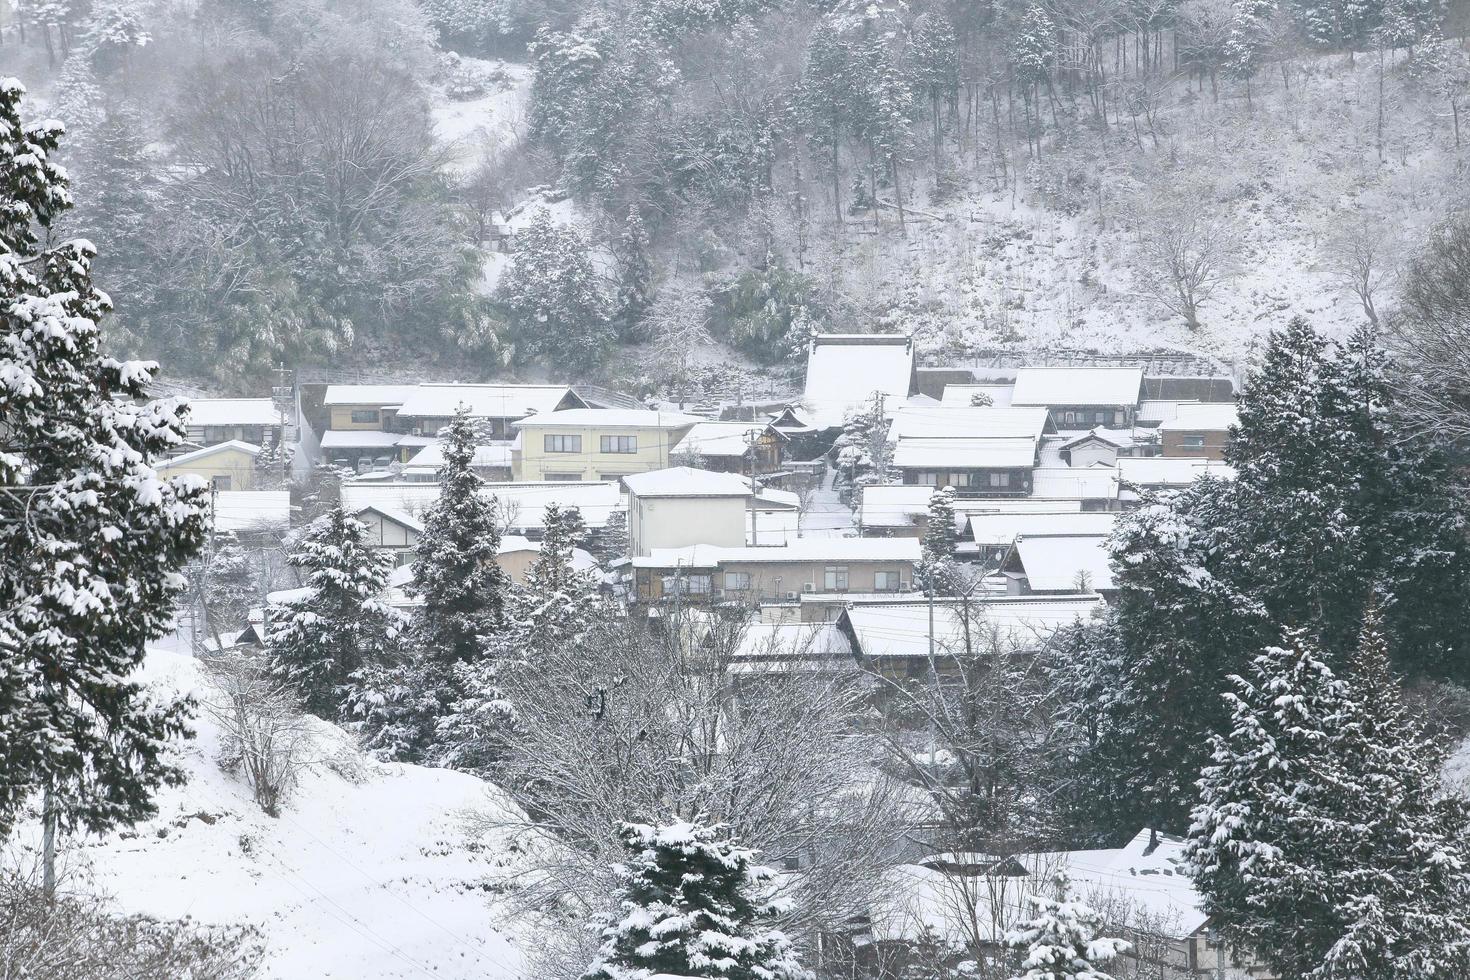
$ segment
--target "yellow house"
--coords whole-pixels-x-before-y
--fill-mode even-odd
[[[260,447],[237,440],[230,440],[169,459],[154,466],[160,476],[174,476],[182,474],[193,474],[201,477],[215,489],[222,491],[251,490],[255,488],[256,474],[256,458],[261,451]]]
[[[417,386],[411,385],[346,384],[328,386],[323,399],[323,406],[328,411],[328,430],[339,432],[372,430],[384,431],[406,399],[412,394]]]
[[[534,415],[511,424],[518,434],[512,448],[512,472],[515,481],[537,482],[614,481],[626,476],[670,467],[670,453],[700,418],[675,412],[644,410],[575,409]]]

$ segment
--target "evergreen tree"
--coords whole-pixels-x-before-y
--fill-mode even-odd
[[[288,557],[288,563],[304,572],[306,595],[270,609],[266,641],[275,674],[297,685],[305,708],[323,718],[335,721],[359,671],[387,661],[395,647],[403,626],[400,615],[380,599],[394,562],[390,554],[366,546],[366,526],[338,506],[310,525],[299,548]]]
[[[1225,71],[1231,76],[1245,81],[1248,103],[1250,96],[1249,81],[1259,73],[1270,46],[1271,22],[1276,13],[1276,0],[1233,0],[1230,30],[1225,45]]]
[[[1406,48],[1412,53],[1414,48],[1438,38],[1440,34],[1441,10],[1438,0],[1382,0],[1380,14],[1375,34],[1379,44],[1389,48]]]
[[[145,644],[165,634],[186,581],[180,571],[205,540],[207,496],[203,483],[192,476],[160,480],[149,460],[182,443],[186,429],[180,400],[143,403],[157,367],[150,362],[120,361],[102,354],[100,320],[111,303],[90,281],[95,248],[83,240],[45,246],[71,199],[64,173],[54,162],[63,128],[54,121],[24,126],[17,112],[24,90],[15,80],[0,81],[0,373],[0,670],[0,836],[31,793],[46,790],[48,819],[63,832],[78,826],[98,831],[149,815],[153,790],[182,776],[163,756],[167,741],[186,733],[187,703],[159,701],[128,678],[143,660]]]
[[[638,208],[635,204],[630,206],[616,252],[618,267],[618,289],[615,310],[619,334],[625,340],[637,339],[639,325],[653,300],[653,271],[649,255],[649,239]]]
[[[1042,85],[1049,85],[1052,72],[1055,68],[1058,54],[1057,27],[1050,14],[1042,6],[1034,3],[1027,7],[1016,25],[1010,48],[1011,67],[1016,80],[1022,86],[1034,91]]]
[[[444,462],[439,472],[440,495],[423,517],[424,529],[413,564],[414,592],[424,600],[416,622],[417,638],[427,658],[446,665],[478,658],[483,647],[482,638],[501,627],[510,580],[497,562],[500,540],[495,501],[482,492],[483,484],[472,468],[477,436],[467,410],[462,405],[441,435],[444,445]]]
[[[249,609],[257,598],[257,586],[249,555],[232,532],[224,532],[216,535],[209,547],[204,574],[202,599],[213,631],[217,633],[242,628]]]
[[[508,312],[520,357],[544,357],[573,370],[588,370],[601,364],[610,346],[613,333],[597,275],[590,258],[590,246],[576,229],[556,225],[543,209],[515,239],[511,263],[498,284],[496,296]]]
[[[838,220],[842,221],[840,147],[849,134],[854,106],[852,51],[825,16],[814,28],[809,37],[800,86],[799,103],[805,125],[813,141],[826,148],[828,156],[826,164],[831,180],[834,203]]]
[[[1064,871],[1054,876],[1055,899],[1040,894],[1032,895],[1029,900],[1035,911],[1034,917],[1008,933],[1005,939],[1010,946],[1027,949],[1022,974],[1013,980],[1112,980],[1111,976],[1097,967],[1130,950],[1130,944],[1124,940],[1098,937],[1102,916],[1084,903],[1070,899],[1070,883]]]
[[[1404,980],[1463,976],[1470,961],[1470,872],[1466,862],[1464,810],[1437,798],[1438,767],[1444,755],[1409,721],[1389,672],[1385,644],[1374,619],[1370,617],[1347,680],[1335,677],[1317,646],[1303,632],[1288,633],[1286,647],[1270,648],[1256,660],[1248,679],[1236,679],[1238,693],[1225,695],[1233,713],[1228,733],[1213,738],[1214,764],[1204,769],[1188,854],[1206,911],[1218,922],[1225,942],[1254,952],[1279,976],[1334,980]]]
[[[956,492],[952,486],[937,487],[930,496],[923,545],[924,561],[939,562],[953,560],[959,541],[959,529],[957,525],[955,512]]]
[[[581,980],[638,980],[660,974],[716,980],[808,980],[811,975],[801,966],[785,935],[768,924],[782,908],[761,896],[775,873],[753,864],[754,854],[719,836],[717,829],[682,822],[660,827],[624,823],[620,835],[631,858],[615,868],[621,883],[618,893],[621,915],[603,917],[603,947]]]
[[[943,129],[941,118],[941,106],[954,106],[958,96],[960,81],[958,44],[953,24],[940,12],[926,12],[916,20],[911,32],[908,53],[911,78],[916,90],[929,103],[935,167],[939,168]]]
[[[592,552],[602,566],[606,566],[619,559],[629,557],[630,543],[627,513],[623,508],[617,508],[610,511],[605,526],[592,536]]]

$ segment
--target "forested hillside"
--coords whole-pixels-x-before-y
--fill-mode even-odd
[[[187,6],[135,0],[27,3],[6,23],[0,58],[72,132],[70,166],[85,189],[69,229],[101,245],[98,275],[118,306],[110,325],[119,344],[221,387],[256,385],[275,367],[308,364],[373,371],[410,364],[421,374],[592,377],[670,393],[746,376],[745,388],[771,387],[812,329],[915,331],[932,360],[1016,350],[1181,350],[1238,358],[1291,310],[1335,332],[1392,310],[1398,276],[1470,185],[1470,5],[1463,0],[917,0],[913,3],[788,0],[213,0]]]

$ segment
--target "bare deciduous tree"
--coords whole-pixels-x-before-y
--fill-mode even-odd
[[[1381,325],[1376,300],[1394,279],[1393,257],[1395,253],[1390,230],[1385,223],[1365,218],[1334,227],[1325,244],[1330,276],[1358,300],[1369,322],[1376,327]]]
[[[642,331],[651,338],[655,363],[672,384],[681,406],[688,396],[698,351],[715,343],[708,327],[713,306],[709,295],[699,286],[678,283],[668,285],[659,291],[644,320]]]
[[[256,802],[268,816],[279,816],[279,807],[295,783],[300,772],[311,762],[313,731],[290,686],[268,673],[266,657],[239,650],[224,650],[203,660],[215,689],[202,701],[206,711],[220,726],[223,738],[222,765],[240,770],[251,787]]]
[[[1144,290],[1170,312],[1182,317],[1189,330],[1199,329],[1199,307],[1211,298],[1217,288],[1237,276],[1240,242],[1228,222],[1202,211],[1200,200],[1170,194],[1145,210],[1148,218],[1140,236],[1139,251],[1143,266],[1141,278]]]
[[[1400,311],[1391,320],[1391,338],[1397,352],[1409,368],[1403,393],[1409,407],[1418,415],[1424,425],[1455,438],[1470,438],[1470,212],[1461,212],[1435,230],[1423,251],[1411,263],[1403,280]]]

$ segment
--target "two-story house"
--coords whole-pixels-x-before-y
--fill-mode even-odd
[[[721,472],[750,474],[753,466],[756,474],[770,473],[780,468],[785,445],[791,437],[767,422],[719,421],[701,421],[691,428],[676,447],[679,456],[704,469]]]
[[[1134,426],[1143,393],[1143,370],[1139,368],[1113,367],[1031,367],[1018,370],[1010,402],[1011,406],[1038,406],[1047,408],[1056,429],[1068,431],[1088,430],[1098,426],[1121,429]]]
[[[1238,423],[1238,412],[1234,403],[1179,404],[1173,418],[1164,420],[1158,427],[1164,456],[1223,460],[1230,440],[1230,429]]]
[[[281,413],[271,398],[189,398],[186,426],[186,442],[194,447],[207,447],[230,441],[239,441],[258,446],[275,445],[281,441],[283,425]]]
[[[921,558],[921,542],[912,538],[803,538],[778,547],[723,548],[709,545],[659,550],[632,559],[635,597],[649,603],[676,596],[693,600],[715,598],[753,606],[763,600],[794,597],[804,593],[897,593],[910,589],[915,565]]]
[[[907,406],[895,413],[888,436],[894,444],[892,464],[901,472],[905,486],[953,487],[960,496],[1021,497],[1031,493],[1031,472],[1039,463],[1043,436],[1055,432],[1046,409],[951,406]]]
[[[659,549],[681,548],[701,544],[739,548],[746,544],[751,487],[748,479],[735,474],[710,472],[682,466],[623,477],[623,483],[629,493],[628,525],[631,556],[645,556]]]
[[[626,410],[574,409],[533,415],[511,424],[518,435],[512,449],[512,471],[516,481],[616,481],[628,475],[669,468],[671,455],[681,439],[703,419],[679,413],[650,410]]]
[[[566,385],[425,383],[412,388],[396,412],[395,428],[404,433],[420,436],[434,436],[452,419],[462,406],[479,425],[482,433],[488,440],[508,441],[514,438],[513,423],[533,415],[576,409],[588,409],[588,404]]]

